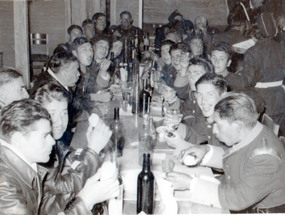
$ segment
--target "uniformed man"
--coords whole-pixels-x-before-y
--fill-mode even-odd
[[[225,174],[221,176],[220,181],[207,180],[197,177],[191,177],[182,173],[168,173],[168,180],[172,181],[175,190],[185,190],[190,189],[192,196],[195,196],[197,202],[234,211],[259,213],[260,212],[284,212],[285,208],[285,185],[283,181],[285,176],[284,147],[272,130],[257,121],[258,115],[255,105],[252,99],[244,94],[235,93],[231,93],[217,103],[215,107],[213,132],[219,140],[231,147],[225,151],[220,147],[206,145],[194,146],[187,149],[180,154],[180,158],[185,161],[187,156],[192,156],[194,161],[192,165],[200,164],[223,169]]]

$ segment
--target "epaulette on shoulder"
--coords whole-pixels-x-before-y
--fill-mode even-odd
[[[258,156],[263,155],[269,155],[274,157],[279,160],[282,160],[282,155],[273,148],[268,145],[267,139],[263,138],[262,141],[262,143],[255,149],[254,149],[250,155],[250,159],[252,159]]]

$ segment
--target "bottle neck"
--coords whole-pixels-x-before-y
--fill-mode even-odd
[[[119,108],[117,107],[115,108],[114,109],[114,120],[117,120],[118,121],[120,117],[119,116]]]
[[[145,172],[149,172],[150,170],[150,156],[151,155],[147,154],[142,155],[144,156],[143,165],[143,171]]]

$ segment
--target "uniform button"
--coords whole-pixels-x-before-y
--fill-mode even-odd
[[[208,136],[208,139],[211,139],[211,136]]]
[[[195,113],[195,111],[192,112]]]
[[[230,176],[227,176],[228,180],[230,180]]]

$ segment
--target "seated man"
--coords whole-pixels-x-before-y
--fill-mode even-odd
[[[282,179],[285,177],[284,147],[276,135],[268,128],[264,126],[257,121],[258,115],[255,105],[252,99],[244,94],[234,93],[228,95],[217,103],[215,107],[213,132],[219,140],[224,142],[230,147],[225,152],[219,148],[207,145],[194,146],[184,151],[181,155],[182,160],[188,155],[194,156],[193,166],[199,164],[223,169],[225,173],[220,179],[220,183],[206,181],[197,177],[191,177],[182,173],[168,173],[168,179],[173,182],[174,189],[181,190],[186,190],[190,189],[191,194],[196,197],[197,201],[209,205],[243,213],[249,212],[254,213],[277,213],[284,212],[285,206],[285,194],[284,196],[285,186]]]
[[[187,76],[187,71],[191,55],[189,46],[185,43],[177,43],[172,46],[170,51],[171,55],[172,66],[174,67],[177,73],[176,77],[173,84],[176,92],[179,99],[184,100],[188,97],[189,87]]]
[[[26,89],[26,85],[24,83],[23,77],[21,73],[15,69],[11,68],[2,68],[0,71],[0,110],[14,101],[16,101],[27,98],[29,97],[28,93]]]
[[[107,35],[108,32],[107,25],[106,15],[103,13],[102,13],[98,12],[100,13],[95,13],[92,18],[92,23],[94,24],[95,28],[95,37],[105,35]]]
[[[79,192],[75,191],[71,193],[67,199],[64,190],[74,190],[76,187],[72,182],[62,181],[60,186],[54,186],[55,178],[49,175],[46,169],[36,164],[47,162],[53,146],[55,142],[51,135],[52,131],[50,117],[49,113],[36,101],[26,99],[20,101],[14,102],[3,109],[1,113],[0,127],[1,131],[0,160],[1,177],[0,184],[0,208],[3,214],[58,214],[63,212],[66,214],[91,214],[91,210],[94,204],[100,202],[104,201],[115,196],[118,191],[118,182],[115,177],[105,180],[97,181],[101,178],[99,173],[89,178],[84,186]],[[92,129],[90,134],[98,137],[96,144],[100,145],[104,147],[109,140],[111,133],[109,129],[99,133],[100,128],[96,126]],[[81,168],[74,168],[72,175],[76,175]],[[94,195],[97,191],[99,195]]]
[[[83,111],[89,114],[95,112],[101,116],[103,116],[109,111],[103,103],[111,101],[111,93],[103,91],[109,87],[111,77],[108,71],[111,61],[107,59],[107,57],[109,50],[109,41],[105,38],[101,38],[94,41],[93,44],[94,55],[92,64],[88,67],[86,67],[86,71],[83,75],[79,83],[75,93],[74,100],[74,105],[76,110]]]
[[[89,67],[93,61],[94,54],[92,45],[87,38],[83,37],[79,37],[75,39],[72,44],[72,54],[76,57],[79,62],[79,66],[81,73],[82,74],[86,73],[89,68]]]
[[[203,40],[207,47],[212,41],[213,37],[218,31],[218,29],[211,27],[208,25],[208,21],[205,16],[200,15],[195,18],[194,27],[195,25],[195,33],[201,35],[203,39]]]
[[[187,76],[190,88],[189,93],[189,95],[185,101],[181,104],[181,113],[183,114],[183,118],[182,122],[186,124],[191,127],[196,124],[197,124],[201,117],[203,118],[203,115],[197,103],[196,97],[195,96],[196,88],[195,84],[203,74],[210,72],[213,72],[213,66],[203,59],[199,58],[192,58],[190,61],[187,73]]]
[[[193,31],[194,27],[192,22],[189,20],[185,20],[183,16],[178,10],[174,10],[168,17],[169,23],[166,24],[156,29],[155,36],[155,48],[157,48],[161,47],[161,43],[166,40],[166,36],[170,29],[176,28],[176,26],[180,26],[181,32],[178,32],[182,35],[185,35],[190,36],[187,34],[189,34]],[[182,30],[181,28],[182,26]]]
[[[85,37],[90,41],[95,37],[95,30],[94,25],[90,19],[87,19],[82,22],[82,26],[83,32]]]
[[[231,64],[232,60],[231,59],[232,53],[231,48],[230,48],[228,43],[222,42],[220,42],[212,46],[210,54],[211,56],[211,60],[213,64],[215,69],[215,73],[224,77],[228,84],[229,90],[229,91],[233,90],[237,92],[237,91],[241,91],[253,98],[257,107],[258,113],[263,113],[264,109],[264,102],[262,98],[258,94],[255,89],[249,89],[250,86],[243,76],[242,77],[239,73],[229,72],[228,69]]]
[[[223,42],[219,42],[215,44],[211,47],[210,53],[210,57],[211,61],[214,65],[215,73],[219,75],[222,75],[228,83],[232,90],[236,90],[243,89],[247,87],[249,87],[248,83],[244,80],[242,76],[238,74],[233,72],[229,72],[228,69],[230,66],[232,62],[231,57],[232,57],[232,53],[231,48],[228,43]]]
[[[168,145],[176,149],[176,154],[184,147],[188,145],[195,144],[206,144],[218,146],[228,148],[216,138],[212,131],[213,123],[214,108],[217,103],[222,97],[226,95],[227,91],[227,83],[222,76],[217,75],[214,73],[205,73],[196,83],[196,90],[195,94],[198,105],[203,115],[203,117],[199,114],[195,115],[196,119],[195,123],[190,122],[190,124],[187,124],[186,135],[182,136],[178,134],[175,134],[175,138],[171,137],[169,138],[165,138]]]
[[[173,85],[176,78],[176,71],[172,64],[170,52],[171,48],[174,44],[175,43],[169,40],[165,40],[161,45],[161,49],[160,47],[161,53],[161,58],[163,62],[165,65],[162,67],[161,72],[161,77],[165,84],[173,88],[175,86]]]
[[[74,40],[79,37],[82,37],[83,35],[83,29],[78,25],[71,25],[67,30],[69,37],[68,43],[67,41],[66,45],[69,47],[67,48],[71,48],[71,45]]]

